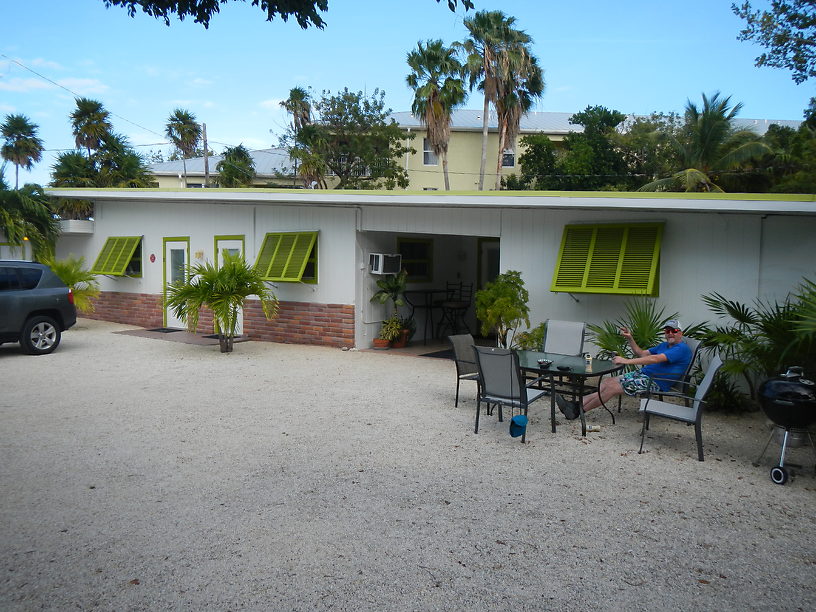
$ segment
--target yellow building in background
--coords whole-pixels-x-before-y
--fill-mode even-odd
[[[478,191],[482,141],[482,110],[461,109],[453,112],[448,153],[448,171],[451,191]],[[444,179],[442,161],[432,152],[426,137],[427,130],[409,111],[391,113],[391,117],[405,132],[407,145],[414,149],[415,153],[405,155],[402,163],[409,176],[407,191],[444,191]],[[568,123],[572,113],[562,112],[530,112],[521,118],[519,134],[513,146],[502,152],[500,172],[502,176],[522,174],[519,159],[524,150],[519,141],[527,134],[543,134],[558,144],[569,132],[583,132],[583,126]],[[272,148],[250,151],[256,170],[255,187],[304,188],[302,180],[294,176],[294,166],[285,149]],[[204,187],[204,158],[186,159],[186,182],[181,160],[154,164],[150,168],[159,188]],[[491,110],[488,119],[488,140],[484,182],[484,191],[495,190],[498,160],[498,129],[495,112]],[[801,121],[750,119],[738,118],[733,121],[740,129],[752,129],[762,136],[773,123],[797,129]],[[216,165],[223,157],[213,156],[209,159],[210,185],[217,185]],[[326,179],[330,189],[338,182],[336,176],[328,175]]]

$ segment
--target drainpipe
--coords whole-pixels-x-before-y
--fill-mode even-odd
[[[405,157],[405,164],[404,168],[407,174],[408,170],[409,157],[410,153],[406,150]],[[411,129],[409,126],[407,129],[408,138],[406,140],[406,148],[410,147],[411,138],[410,140]],[[405,190],[408,190],[410,186],[410,174],[409,176],[409,182],[408,186],[406,186]]]

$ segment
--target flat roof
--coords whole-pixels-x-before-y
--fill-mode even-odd
[[[610,192],[541,192],[531,191],[436,192],[321,190],[239,189],[162,189],[158,188],[132,189],[45,188],[46,193],[51,196],[104,202],[117,201],[160,201],[180,203],[214,203],[244,205],[308,204],[326,206],[368,206],[527,209],[641,210],[671,212],[816,215],[816,194],[758,194]]]

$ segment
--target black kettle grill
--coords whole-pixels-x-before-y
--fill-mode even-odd
[[[812,423],[816,422],[816,383],[803,377],[803,368],[793,365],[785,373],[767,380],[760,385],[758,392],[760,404],[767,417],[777,425],[784,428],[784,434],[779,464],[771,469],[770,476],[774,483],[784,485],[789,479],[788,469],[783,465],[789,436],[792,430],[798,430],[806,434],[816,455],[816,446],[808,428]],[[771,435],[755,465],[758,465],[768,446],[775,432],[772,431]]]

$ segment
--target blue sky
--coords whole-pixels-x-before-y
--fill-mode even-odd
[[[421,40],[440,38],[447,43],[466,38],[461,7],[455,14],[433,0],[329,0],[326,30],[301,30],[295,22],[265,21],[259,9],[243,4],[226,5],[207,30],[191,21],[173,21],[170,27],[142,13],[131,19],[122,8],[105,9],[102,0],[3,0],[0,24],[0,116],[22,112],[38,125],[48,153],[30,174],[21,171],[20,181],[46,183],[57,152],[74,148],[68,116],[74,108],[74,93],[101,101],[113,115],[114,130],[127,136],[139,151],[169,150],[163,135],[167,118],[177,106],[191,111],[207,125],[210,146],[219,154],[226,145],[243,144],[249,148],[275,147],[288,119],[278,104],[293,86],[312,87],[314,91],[348,89],[372,92],[376,87],[386,91],[386,104],[395,111],[410,110],[411,93],[405,84],[405,55]],[[535,110],[574,112],[596,104],[628,113],[681,111],[687,99],[699,102],[700,94],[718,91],[744,103],[742,118],[800,119],[810,97],[816,95],[814,83],[794,84],[786,70],[753,67],[760,48],[736,39],[742,23],[730,10],[730,0],[687,0],[681,3],[659,0],[632,0],[620,3],[603,0],[474,0],[477,9],[504,11],[535,39],[533,49],[545,71],[547,90]],[[465,107],[482,108],[478,92],[473,93]],[[6,178],[13,183],[13,167],[6,167]]]

